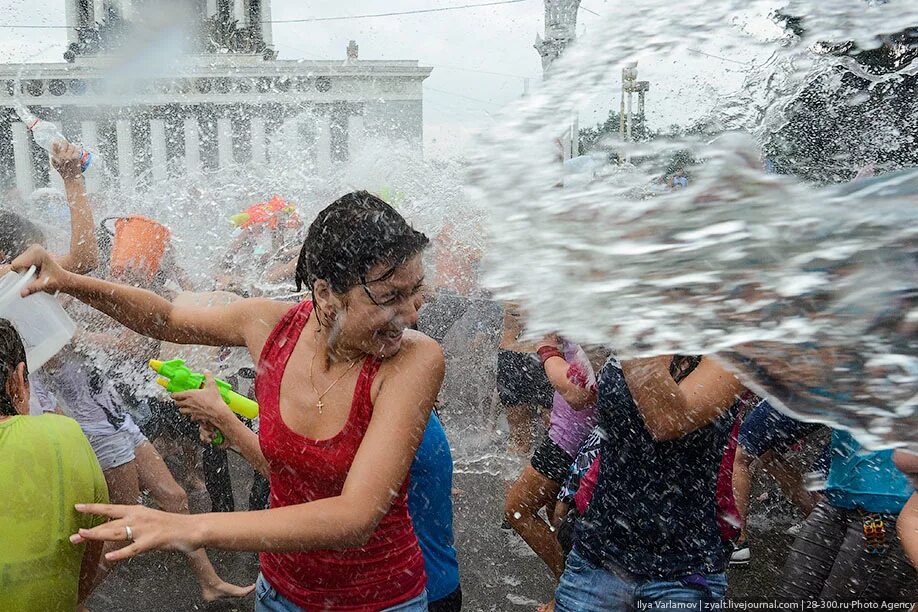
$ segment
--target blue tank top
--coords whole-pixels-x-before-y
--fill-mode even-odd
[[[407,497],[409,511],[423,556],[428,580],[427,584],[428,600],[432,602],[443,598],[455,591],[460,582],[457,554],[454,547],[452,493],[452,479],[453,465],[449,444],[438,417],[432,413],[410,471],[410,479]]]
[[[600,449],[600,471],[594,494],[583,519],[577,523],[576,546],[578,553],[596,565],[624,569],[639,576],[672,579],[698,574],[716,574],[724,571],[726,559],[717,521],[716,487],[720,465],[735,416],[735,409],[727,411],[708,425],[674,440],[657,442],[650,434],[628,388],[619,362],[613,358],[603,367],[598,380],[597,415],[603,433]]]
[[[914,491],[907,477],[895,467],[892,458],[892,450],[870,452],[863,449],[853,436],[842,430],[835,429],[832,434],[831,451],[831,463],[826,488],[827,499],[833,506],[850,509],[860,509],[867,512],[893,514],[898,514]]]

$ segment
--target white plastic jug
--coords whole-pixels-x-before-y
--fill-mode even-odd
[[[45,293],[38,293],[22,299],[20,292],[36,273],[35,267],[31,267],[25,274],[10,272],[0,279],[0,317],[11,321],[21,336],[26,350],[27,362],[30,371],[37,371],[69,342],[75,331],[76,325],[54,297]]]

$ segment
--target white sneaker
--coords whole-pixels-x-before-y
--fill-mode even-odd
[[[799,533],[803,526],[802,522],[793,525],[786,530],[784,534],[796,537]]]
[[[734,544],[730,559],[730,565],[747,565],[751,559],[751,550],[748,543],[744,543],[740,545]]]

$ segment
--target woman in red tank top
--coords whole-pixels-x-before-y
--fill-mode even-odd
[[[443,378],[444,364],[441,348],[432,340],[411,329],[422,301],[423,271],[420,254],[429,242],[391,207],[364,191],[345,195],[320,213],[309,229],[297,267],[297,284],[309,287],[314,299],[295,305],[263,299],[249,299],[215,307],[177,307],[150,292],[64,272],[38,247],[13,262],[17,270],[34,264],[41,270],[28,291],[65,291],[142,334],[174,343],[248,347],[258,366],[256,392],[262,414],[259,437],[243,427],[226,432],[248,459],[271,474],[271,509],[257,512],[177,515],[137,506],[85,505],[79,510],[115,519],[104,525],[75,535],[71,540],[133,541],[110,555],[114,561],[152,549],[191,551],[202,547],[261,552],[262,575],[259,579],[257,610],[426,610],[424,564],[406,506],[406,477]]]

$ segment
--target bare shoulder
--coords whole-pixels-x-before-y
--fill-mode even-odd
[[[424,402],[435,400],[443,380],[445,369],[445,362],[442,349],[438,343],[424,334],[413,330],[405,330],[399,352],[395,355],[383,361],[372,392],[374,402],[383,397],[396,398],[401,406],[403,400],[411,398]]]
[[[441,376],[445,363],[442,349],[438,343],[423,333],[413,330],[405,330],[399,352],[383,362],[383,371],[389,376],[398,378],[402,375],[407,375],[411,372],[415,373],[419,370],[428,370]]]
[[[280,301],[267,298],[245,298],[236,303],[244,306],[244,310],[258,319],[271,320],[276,324],[288,311],[298,305],[297,303]]]
[[[229,308],[237,309],[235,317],[240,325],[261,337],[267,337],[289,310],[297,306],[296,303],[278,301],[267,298],[246,298],[228,305]]]
[[[398,361],[403,364],[418,362],[427,362],[431,365],[442,364],[444,360],[442,348],[437,342],[428,336],[418,331],[409,329],[404,331],[401,349],[398,354],[391,359],[394,362]]]

